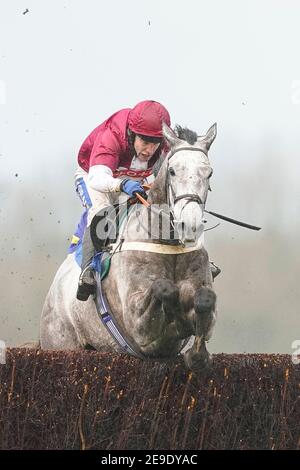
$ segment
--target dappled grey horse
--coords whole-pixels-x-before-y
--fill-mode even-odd
[[[194,338],[193,346],[184,353],[184,359],[188,369],[197,370],[209,365],[211,359],[206,347],[206,341],[210,338],[216,319],[216,300],[208,255],[204,247],[203,215],[212,171],[208,157],[208,151],[216,136],[216,123],[200,138],[190,130],[179,137],[167,126],[163,124],[163,131],[170,148],[168,155],[159,162],[155,179],[148,196],[149,207],[139,204],[134,206],[122,228],[117,241],[110,246],[112,253],[110,271],[100,286],[114,317],[133,349],[139,352],[140,357],[162,360],[175,358],[190,339]],[[95,301],[90,297],[86,303],[76,299],[76,291],[80,269],[71,253],[59,268],[46,298],[41,317],[40,340],[42,349],[79,349],[91,346],[98,351],[123,351],[100,320]],[[176,226],[179,241],[171,244],[161,238],[161,225],[158,237],[149,234],[149,219],[153,226],[159,212],[169,216],[170,225]],[[151,208],[163,208],[152,212]]]

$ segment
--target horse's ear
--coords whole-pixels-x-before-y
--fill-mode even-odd
[[[205,145],[206,150],[208,150],[215,139],[217,134],[217,123],[214,123],[208,130],[205,136],[198,137],[197,141],[200,143]]]
[[[163,134],[165,138],[172,148],[173,147],[177,145],[182,142],[176,135],[172,129],[164,122],[163,121],[162,126]]]

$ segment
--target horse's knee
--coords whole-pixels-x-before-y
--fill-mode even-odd
[[[198,314],[201,314],[210,312],[215,309],[216,303],[216,295],[214,291],[210,288],[206,287],[200,287],[195,296],[194,303],[195,312]]]
[[[179,290],[177,286],[171,281],[166,279],[158,279],[153,282],[152,287],[153,295],[162,302],[167,303],[178,303],[179,301]]]

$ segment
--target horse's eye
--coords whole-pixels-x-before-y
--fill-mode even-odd
[[[171,176],[175,176],[175,171],[171,166],[169,169],[169,173]]]

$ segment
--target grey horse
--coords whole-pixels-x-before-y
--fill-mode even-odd
[[[151,358],[159,360],[169,360],[178,356],[189,339],[194,339],[193,345],[184,354],[185,365],[191,370],[198,370],[211,364],[211,357],[206,348],[206,343],[211,336],[216,319],[216,299],[208,255],[204,247],[203,215],[212,171],[208,157],[208,151],[216,136],[216,123],[200,138],[193,132],[179,136],[164,123],[163,132],[170,149],[168,156],[159,162],[156,177],[149,192],[148,201],[150,208],[163,207],[172,214],[179,234],[178,245],[164,244],[161,238],[149,237],[149,207],[138,205],[131,212],[121,233],[122,243],[116,242],[111,248],[113,252],[109,273],[102,283],[102,288],[115,319],[131,343],[140,351],[144,358]],[[80,269],[75,260],[75,254],[69,254],[58,270],[46,298],[41,317],[40,338],[41,349],[81,349],[92,346],[97,351],[123,351],[100,320],[94,301],[91,297],[84,303],[75,298]],[[150,215],[150,220],[156,216],[157,211]]]

